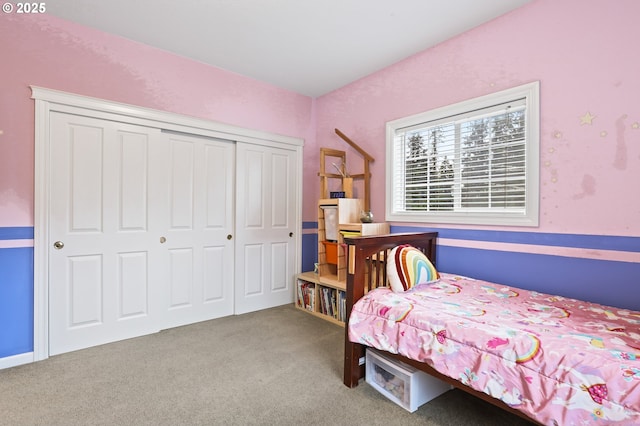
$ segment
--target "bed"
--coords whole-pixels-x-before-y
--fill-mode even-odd
[[[347,254],[347,324],[345,328],[344,385],[356,387],[365,373],[364,358],[366,347],[374,348],[495,405],[538,424],[551,425],[611,424],[624,425],[640,425],[640,312],[600,305],[435,271],[437,233],[407,233],[345,239]],[[398,289],[396,276],[391,276],[398,260],[399,247],[416,250],[429,260],[436,273],[428,282]],[[390,288],[393,279],[395,291]]]

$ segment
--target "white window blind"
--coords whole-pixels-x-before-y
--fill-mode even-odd
[[[537,96],[537,82],[533,86],[529,85],[399,120],[387,124],[387,220],[484,224],[498,224],[537,225],[538,203],[538,137]]]

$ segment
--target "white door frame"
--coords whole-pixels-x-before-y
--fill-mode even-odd
[[[48,330],[49,312],[48,306],[49,246],[49,204],[50,190],[48,178],[54,166],[50,162],[49,114],[53,111],[70,113],[135,124],[191,134],[296,150],[297,157],[296,192],[298,199],[295,222],[298,226],[295,237],[297,247],[301,247],[302,183],[302,149],[304,142],[301,138],[278,135],[162,111],[73,94],[31,85],[32,97],[35,101],[35,134],[34,219],[34,340],[33,362],[45,359],[49,357],[49,334]],[[301,254],[299,249],[296,254],[296,272],[300,272]]]

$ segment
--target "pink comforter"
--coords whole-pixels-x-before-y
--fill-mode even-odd
[[[440,280],[433,284],[423,285],[401,295],[386,288],[376,289],[357,302],[350,317],[348,330],[351,341],[428,363],[438,371],[503,401],[545,425],[574,425],[597,424],[640,425],[640,312],[614,308],[561,297],[518,289],[473,279],[442,273]]]

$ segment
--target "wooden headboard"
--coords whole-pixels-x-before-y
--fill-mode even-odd
[[[346,315],[348,319],[354,303],[372,289],[381,286],[387,286],[387,279],[386,268],[388,251],[401,244],[409,244],[421,250],[431,261],[436,267],[436,247],[437,233],[432,231],[427,233],[404,233],[352,238],[345,238],[344,241],[347,246],[347,274]],[[359,378],[364,377],[364,367],[360,362],[360,358],[364,356],[364,348],[358,344],[351,343],[348,338],[348,326],[345,326],[345,350],[344,383],[351,388],[357,386]]]

